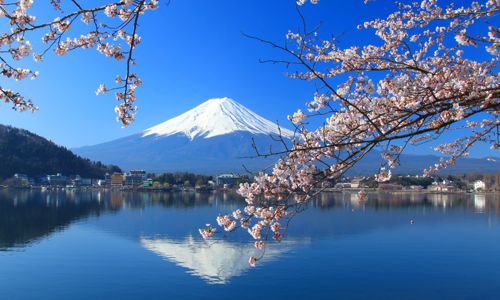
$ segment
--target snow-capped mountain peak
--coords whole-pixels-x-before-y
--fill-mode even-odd
[[[241,131],[249,132],[253,134],[279,135],[280,133],[278,125],[258,115],[232,99],[226,97],[210,99],[190,110],[178,116],[145,130],[142,135],[143,137],[150,136],[156,136],[160,137],[178,134],[182,134],[190,138],[191,140],[199,137],[204,138],[209,138],[234,132]],[[293,137],[293,132],[285,128],[281,128],[281,136],[289,138]]]

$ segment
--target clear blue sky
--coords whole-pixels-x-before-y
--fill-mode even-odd
[[[244,32],[281,43],[289,29],[296,30],[301,24],[293,0],[259,1],[207,0],[172,0],[168,7],[162,3],[159,10],[143,16],[140,26],[141,43],[136,52],[137,64],[136,71],[145,83],[137,92],[139,110],[136,122],[124,130],[115,120],[114,107],[116,103],[112,94],[97,97],[94,93],[99,83],[111,83],[116,75],[124,73],[124,64],[105,58],[94,50],[82,50],[65,57],[49,57],[35,68],[40,71],[40,77],[34,81],[23,81],[19,89],[34,100],[40,109],[36,114],[15,112],[5,105],[0,105],[0,122],[29,130],[70,148],[104,142],[138,132],[181,113],[210,98],[228,96],[267,118],[284,124],[288,123],[286,117],[312,98],[315,84],[286,78],[284,66],[258,63],[259,58],[283,58],[283,53],[241,35]],[[395,7],[388,1],[377,1],[365,6],[362,0],[343,1],[323,0],[316,6],[307,5],[302,9],[310,25],[322,22],[321,33],[336,35],[342,46],[372,41],[372,36],[357,30],[356,25],[370,19],[388,14]],[[484,146],[471,153],[475,156],[495,155]],[[23,65],[32,65],[26,60]]]

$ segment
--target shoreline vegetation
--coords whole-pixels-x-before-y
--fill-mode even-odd
[[[55,191],[95,192],[143,192],[166,193],[177,192],[200,193],[225,192],[237,193],[238,187],[171,187],[167,188],[139,187],[59,187],[41,186],[19,187],[0,185],[0,189],[7,190],[24,190]],[[416,190],[410,188],[394,190],[388,190],[377,188],[316,188],[315,191],[323,193],[337,193],[356,194],[360,192],[385,194],[500,194],[500,191],[496,190],[475,191],[467,190],[451,190],[453,191],[420,189]]]
[[[228,191],[237,192],[241,184],[254,182],[255,178],[245,175],[228,173],[210,176],[186,172],[166,173],[159,174],[147,172],[143,170],[132,170],[125,173],[120,172],[108,173],[102,178],[85,178],[78,175],[65,176],[64,174],[47,175],[36,178],[23,174],[16,173],[13,177],[0,181],[0,189],[29,189],[45,191],[50,190],[59,191],[63,190],[74,191],[109,191],[168,192],[197,192]],[[500,172],[492,173],[477,173],[438,175],[427,177],[419,175],[395,175],[388,181],[383,183],[377,182],[375,176],[346,176],[339,179],[320,183],[311,188],[312,193],[336,193],[340,192],[349,193],[384,193],[400,194],[413,193],[436,194],[446,194],[483,192],[500,193]]]

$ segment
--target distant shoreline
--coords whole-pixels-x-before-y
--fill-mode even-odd
[[[238,188],[220,188],[216,187],[212,188],[208,188],[204,187],[196,188],[191,187],[187,188],[162,188],[140,187],[124,187],[120,188],[116,187],[79,187],[75,188],[61,187],[37,186],[25,187],[15,187],[0,185],[0,189],[7,190],[33,190],[45,192],[58,191],[89,192],[142,192],[165,193],[179,192],[200,193],[225,192],[230,192],[237,193]],[[383,190],[376,188],[345,188],[341,189],[337,188],[325,188],[320,193],[345,193],[354,194],[362,191],[368,193],[406,194],[473,194],[500,194],[500,191],[467,191],[463,190],[447,191],[436,191],[424,189],[418,190],[409,189],[393,190]],[[318,187],[316,191],[320,191]]]
[[[397,193],[406,194],[412,193],[433,194],[493,194],[500,193],[500,191],[471,191],[473,192],[463,190],[447,191],[434,191],[425,189],[417,190],[408,189],[394,190],[381,190],[377,188],[346,188],[342,189],[330,188],[326,188],[322,192],[338,193],[340,192],[357,193],[361,191],[372,193],[374,192],[379,193],[384,193],[399,194]]]

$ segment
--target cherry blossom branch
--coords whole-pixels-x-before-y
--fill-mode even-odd
[[[126,59],[126,73],[124,77],[117,76],[115,82],[119,85],[108,89],[104,84],[99,85],[96,95],[110,91],[116,91],[115,98],[123,103],[116,106],[117,120],[121,122],[124,126],[128,126],[135,118],[136,108],[133,104],[135,100],[135,89],[142,84],[137,74],[132,73],[131,67],[136,64],[133,56],[134,50],[141,40],[137,32],[139,24],[139,16],[150,10],[155,10],[158,6],[158,0],[125,0],[112,2],[95,7],[85,8],[77,0],[70,0],[72,12],[65,14],[60,0],[51,0],[50,4],[56,11],[56,17],[49,21],[36,23],[37,18],[29,13],[33,0],[23,0],[18,2],[6,3],[0,0],[0,18],[6,18],[10,24],[10,28],[0,35],[0,75],[18,80],[22,80],[30,75],[33,79],[38,73],[29,69],[22,69],[13,67],[13,63],[33,54],[35,61],[41,61],[52,49],[56,55],[65,55],[77,49],[87,49],[94,48],[107,57],[120,61]],[[13,92],[2,86],[2,99],[8,103],[12,103],[17,110],[36,110],[35,106],[18,92]],[[33,50],[28,38],[42,31],[47,31],[41,39],[48,46],[38,53]],[[89,32],[74,38],[65,37],[70,34],[73,27],[78,27],[76,20],[80,17],[83,24],[94,26]],[[102,15],[107,18],[109,22],[101,22],[96,19]],[[124,47],[129,49],[123,52]]]
[[[241,184],[239,192],[246,200],[247,206],[243,209],[218,218],[218,223],[226,231],[236,230],[238,221],[256,241],[256,248],[264,248],[263,235],[271,229],[278,242],[283,237],[279,221],[295,213],[296,207],[305,207],[315,195],[323,190],[323,183],[341,177],[374,149],[382,149],[381,155],[384,162],[375,178],[379,183],[391,179],[391,170],[397,166],[401,155],[409,145],[445,137],[452,131],[462,130],[463,136],[450,143],[443,143],[434,149],[447,157],[423,171],[426,176],[452,164],[460,157],[466,156],[469,149],[479,141],[491,143],[491,150],[499,147],[500,79],[496,66],[500,55],[500,30],[490,20],[497,18],[500,11],[498,0],[487,0],[480,3],[472,2],[468,7],[440,7],[435,0],[422,0],[410,4],[398,3],[396,11],[385,18],[364,22],[357,29],[373,31],[382,44],[340,48],[334,40],[321,40],[316,33],[307,32],[307,27],[303,24],[303,33],[287,33],[288,42],[283,46],[261,38],[244,34],[248,37],[280,50],[292,59],[262,60],[271,63],[284,64],[294,72],[288,76],[298,79],[318,82],[321,86],[307,106],[308,112],[298,111],[289,117],[295,128],[297,135],[290,148],[275,152],[261,153],[254,144],[257,157],[282,156],[270,172],[257,174],[253,183]],[[313,118],[324,118],[323,125],[318,128],[309,128]],[[210,226],[201,233],[207,239],[215,229]],[[259,259],[254,257],[248,261],[253,266]],[[307,0],[298,0],[297,5],[304,5]],[[362,199],[367,195],[360,193],[358,197]],[[479,48],[469,52],[470,47]],[[310,0],[315,5],[318,0]]]

